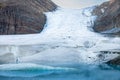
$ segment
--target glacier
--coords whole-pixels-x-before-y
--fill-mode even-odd
[[[109,61],[110,60],[118,56],[118,54],[105,54],[100,57],[101,51],[110,51],[119,50],[120,48],[120,38],[107,37],[92,31],[91,26],[94,25],[94,20],[95,20],[97,16],[92,15],[91,11],[95,8],[93,7],[88,7],[90,8],[80,9],[68,9],[58,8],[56,11],[50,12],[45,13],[47,17],[47,21],[43,31],[42,32],[38,34],[18,35],[6,35],[0,36],[0,53],[1,51],[0,58],[0,62],[3,67],[5,63],[6,64],[15,64],[16,62],[16,66],[20,63],[32,63],[36,64],[43,65],[58,67],[70,67],[68,66],[74,67],[84,63],[85,64],[98,64]]]

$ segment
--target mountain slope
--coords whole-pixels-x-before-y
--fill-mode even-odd
[[[94,10],[95,15],[98,15],[98,17],[96,21],[95,22],[93,29],[97,32],[111,34],[116,34],[120,35],[120,0],[110,0],[110,2],[106,2],[99,6]]]
[[[56,9],[56,5],[52,2],[49,0],[0,0],[0,34],[20,34],[33,33],[37,33],[41,32],[43,28],[45,23],[46,23],[46,16],[42,13],[46,12],[51,11]]]

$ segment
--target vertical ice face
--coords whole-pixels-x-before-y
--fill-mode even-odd
[[[6,48],[8,52],[9,53],[13,54],[13,56],[15,60],[16,63],[20,62],[19,61],[19,47],[18,46],[14,46],[10,45],[11,46],[7,46]]]

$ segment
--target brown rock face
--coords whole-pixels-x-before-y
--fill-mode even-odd
[[[0,35],[7,34],[23,34],[38,33],[42,31],[45,23],[46,23],[46,15],[45,17],[44,12],[52,11],[56,9],[56,5],[52,2],[50,1],[52,0],[0,0]]]
[[[93,12],[95,15],[98,15],[98,17],[96,21],[95,22],[93,29],[97,32],[111,34],[116,34],[120,35],[120,0],[111,0],[110,2],[106,2],[96,8]]]

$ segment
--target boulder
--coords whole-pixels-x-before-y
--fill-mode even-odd
[[[40,33],[42,31],[46,22],[46,17],[44,13],[47,12],[55,10],[57,6],[50,0],[0,0],[0,35],[13,34],[23,34]]]

